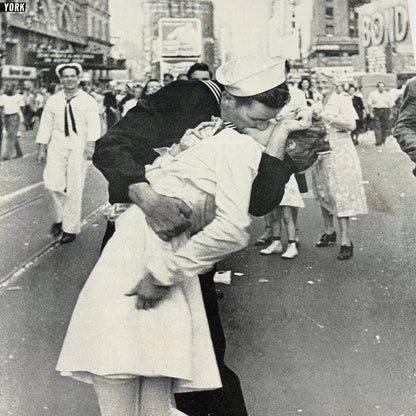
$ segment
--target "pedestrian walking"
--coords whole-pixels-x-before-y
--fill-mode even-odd
[[[23,90],[23,98],[24,104],[23,111],[22,111],[24,119],[24,123],[26,131],[33,130],[34,126],[33,118],[34,114],[34,106],[35,96],[33,87],[30,87]]]
[[[362,98],[356,94],[357,90],[355,86],[351,84],[348,91],[351,97],[353,106],[356,112],[358,117],[356,120],[356,126],[355,130],[351,131],[351,138],[355,146],[359,144],[358,140],[359,134],[363,132],[364,128],[365,107]]]
[[[140,84],[136,84],[133,88],[133,96],[130,100],[126,101],[123,107],[122,117],[123,116],[124,117],[130,109],[134,107],[137,103],[141,96],[142,90],[143,92],[143,88]]]
[[[10,83],[5,86],[5,93],[0,96],[0,108],[3,125],[6,131],[6,142],[4,154],[1,160],[8,160],[13,158],[18,158],[24,156],[18,139],[19,124],[23,121],[23,115],[22,111],[24,107],[24,103],[20,95],[16,93],[15,86]]]
[[[105,108],[106,119],[107,125],[107,129],[108,129],[112,126],[118,121],[120,113],[119,114],[118,107],[116,97],[116,96],[111,88],[108,88],[106,92],[104,93],[104,97],[103,104]]]
[[[44,108],[41,119],[36,141],[39,145],[38,161],[43,162],[46,158],[46,164],[43,175],[45,187],[50,193],[53,203],[55,219],[51,229],[52,235],[58,236],[62,233],[60,241],[62,244],[72,242],[81,229],[81,211],[83,190],[88,163],[92,158],[96,141],[100,134],[100,124],[97,104],[94,98],[79,88],[79,82],[82,71],[81,65],[77,63],[69,63],[56,66],[56,73],[63,85],[63,89],[49,98]]]
[[[332,76],[327,78],[335,90],[329,98],[320,116],[327,126],[329,143],[332,149],[330,153],[320,155],[317,163],[312,170],[313,190],[320,204],[324,222],[325,230],[316,244],[317,247],[325,247],[337,241],[334,221],[336,217],[339,227],[341,236],[341,245],[338,260],[347,260],[353,256],[353,244],[349,235],[350,223],[350,217],[367,212],[366,198],[362,182],[362,176],[360,162],[355,148],[350,137],[350,132],[356,128],[355,121],[358,117],[349,94],[343,91]]]
[[[379,146],[385,143],[386,138],[390,135],[390,116],[391,98],[388,92],[386,91],[384,82],[378,82],[375,90],[370,93],[368,99],[368,108],[370,116],[373,121],[373,125],[376,141],[376,146]]]
[[[297,234],[296,222],[293,213],[293,209],[296,209],[296,219],[297,217],[297,209],[306,207],[300,194],[297,182],[294,175],[292,175],[285,187],[285,191],[281,202],[278,207],[274,208],[272,212],[266,215],[266,222],[271,229],[272,233],[272,241],[270,245],[260,251],[261,254],[266,255],[283,253],[281,257],[287,259],[292,259],[298,256],[297,244],[299,243],[299,238]],[[288,241],[286,249],[285,251],[281,241],[282,229],[282,224],[284,224],[286,229]]]
[[[45,88],[41,88],[43,89],[38,90],[35,95],[34,106],[33,111],[34,109],[33,121],[34,119],[34,126],[37,126],[39,122],[42,115],[43,110],[47,97],[46,99],[47,89]]]

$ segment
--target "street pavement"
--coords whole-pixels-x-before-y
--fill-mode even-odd
[[[367,134],[357,148],[362,164],[370,214],[352,220],[352,233],[355,249],[353,259],[343,262],[337,260],[339,245],[318,249],[315,244],[322,230],[322,221],[318,204],[309,194],[305,199],[306,207],[299,214],[301,242],[298,258],[284,261],[279,255],[261,256],[252,243],[263,230],[262,219],[254,219],[251,229],[253,240],[249,247],[222,262],[219,269],[234,272],[231,285],[219,285],[225,296],[219,300],[227,341],[227,362],[240,376],[250,416],[300,415],[315,416],[416,416],[415,292],[416,182],[411,172],[412,164],[391,138],[383,148],[375,147],[373,135]],[[106,200],[106,185],[100,174],[92,166],[87,181],[83,216],[86,220],[81,233],[75,242],[64,246],[55,245],[48,234],[50,215],[40,182],[42,169],[33,156],[1,163],[0,206],[0,279],[0,334],[0,415],[35,416],[99,415],[92,387],[60,376],[54,369],[70,316],[80,290],[99,255],[99,247],[105,224],[101,209]],[[34,153],[33,134],[24,136],[25,151]],[[27,191],[18,191],[32,185]]]

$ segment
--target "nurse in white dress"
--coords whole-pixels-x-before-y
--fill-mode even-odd
[[[192,210],[192,230],[167,242],[162,241],[147,224],[143,212],[134,204],[116,221],[116,232],[107,245],[83,288],[72,316],[56,369],[63,374],[95,385],[101,409],[107,408],[103,401],[115,402],[114,392],[119,389],[124,397],[130,395],[132,403],[148,408],[166,397],[166,415],[182,414],[169,403],[171,393],[220,388],[221,385],[197,276],[212,268],[214,264],[228,255],[247,246],[249,239],[248,229],[250,222],[248,211],[251,189],[264,147],[251,137],[228,128],[174,157],[157,159],[146,171],[146,176],[157,193],[182,199]],[[125,296],[149,271],[161,285],[170,286],[168,295],[153,308],[146,310],[136,310],[134,298]],[[287,136],[287,129],[275,129],[273,136]],[[215,218],[210,215],[211,205],[215,203]],[[138,390],[142,397],[137,401]]]

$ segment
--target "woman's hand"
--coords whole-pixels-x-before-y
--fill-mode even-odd
[[[136,309],[144,309],[146,310],[155,307],[159,301],[160,301],[169,293],[170,287],[164,286],[159,286],[154,284],[153,281],[154,279],[152,273],[147,273],[141,281],[133,288],[124,295],[127,296],[137,296],[136,303]]]

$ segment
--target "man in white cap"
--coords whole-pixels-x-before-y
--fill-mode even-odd
[[[283,59],[250,56],[228,62],[217,70],[217,78],[226,88],[213,81],[176,81],[149,96],[146,104],[138,103],[118,124],[114,126],[98,141],[93,161],[109,182],[110,203],[136,203],[144,212],[150,225],[162,239],[167,240],[182,233],[189,225],[190,209],[183,201],[158,194],[152,189],[146,179],[144,165],[152,162],[159,155],[152,149],[170,145],[179,141],[187,129],[197,126],[201,122],[210,120],[212,116],[219,116],[241,132],[250,127],[265,130],[270,119],[274,118],[287,101],[289,96],[285,80],[285,63]],[[219,314],[212,271],[200,276],[201,289],[223,387],[215,391],[196,392],[176,395],[177,407],[189,416],[211,415],[224,416],[243,416],[247,414],[239,380],[236,374],[224,364],[225,340]],[[259,216],[264,215],[280,202],[284,191],[284,187],[293,170],[283,161],[283,151],[277,156],[276,149],[266,149],[262,156],[258,174],[253,184],[250,207],[250,213]],[[114,231],[114,225],[109,222],[103,244],[109,239]],[[142,300],[148,299],[144,293],[136,293]]]
[[[51,230],[51,234],[56,237],[62,234],[60,241],[62,244],[72,242],[81,229],[81,217],[82,197],[88,163],[92,158],[95,147],[95,141],[100,137],[100,123],[97,103],[91,96],[79,88],[79,83],[83,68],[77,63],[69,63],[56,66],[56,73],[63,85],[63,89],[49,98],[45,106],[41,119],[36,141],[39,145],[38,162],[46,162],[44,173],[44,180],[45,188],[49,190],[53,201],[55,218]]]

